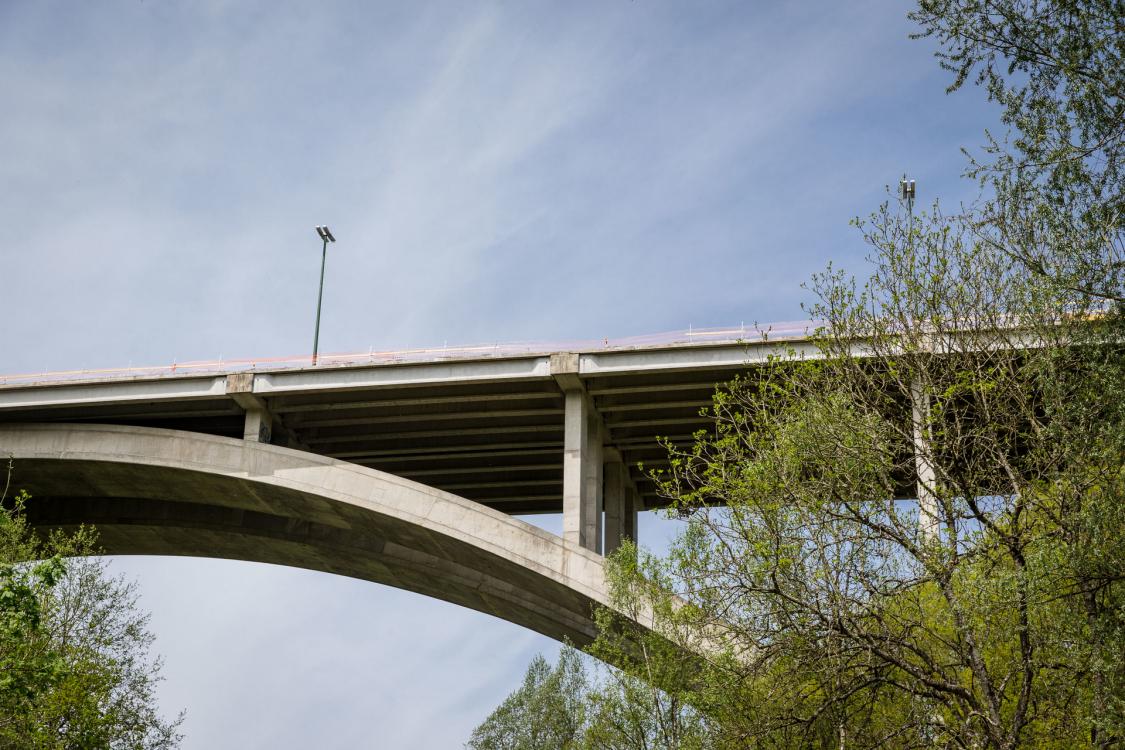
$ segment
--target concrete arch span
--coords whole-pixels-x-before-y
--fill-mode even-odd
[[[163,429],[104,425],[34,424],[0,426],[0,455],[14,458],[12,485],[33,494],[28,513],[31,524],[43,528],[94,524],[106,553],[205,556],[273,563],[339,574],[390,585],[485,612],[557,639],[567,638],[581,646],[594,638],[593,608],[608,601],[602,558],[557,536],[463,498],[383,472],[305,452],[248,441]]]

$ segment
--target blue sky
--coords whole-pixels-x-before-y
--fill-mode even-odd
[[[802,318],[803,281],[830,261],[862,273],[865,248],[848,220],[873,211],[904,170],[918,180],[920,202],[972,199],[959,148],[977,146],[996,115],[978,90],[949,95],[928,41],[911,41],[903,4],[888,2],[545,2],[317,3],[136,0],[88,3],[4,1],[0,12],[0,276],[5,280],[3,373],[308,353],[321,252],[313,225],[328,222],[340,242],[329,248],[321,352],[500,341],[614,338],[683,328]],[[163,703],[188,709],[186,747],[455,747],[515,684],[532,655],[553,643],[486,616],[375,585],[321,574],[234,562],[137,558],[116,560],[113,569],[138,580],[166,661]],[[659,547],[669,524],[647,517],[642,532]]]

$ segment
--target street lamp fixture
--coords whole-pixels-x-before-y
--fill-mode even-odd
[[[324,280],[324,275],[326,259],[326,249],[329,242],[335,243],[336,240],[327,226],[316,226],[317,235],[323,240],[322,251],[322,262],[319,287],[312,359],[313,367],[317,364],[320,322]]]

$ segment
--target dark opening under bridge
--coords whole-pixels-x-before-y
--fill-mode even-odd
[[[192,364],[121,372],[0,377],[0,454],[16,459],[12,484],[33,494],[28,517],[41,528],[96,524],[102,546],[110,554],[175,554],[261,561],[326,571],[388,584],[487,612],[550,636],[583,644],[594,638],[593,607],[608,602],[601,554],[636,536],[637,512],[662,506],[655,487],[637,466],[660,467],[667,459],[656,435],[684,445],[708,420],[700,414],[718,385],[774,356],[817,356],[802,325],[770,331],[695,332],[677,339],[612,346],[606,343],[543,351],[502,349],[321,357],[317,366],[238,362],[204,367]],[[558,537],[510,516],[536,513],[563,513],[563,536]]]

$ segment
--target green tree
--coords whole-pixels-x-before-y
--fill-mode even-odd
[[[541,655],[537,655],[529,666],[522,683],[473,733],[467,746],[473,750],[638,750],[665,748],[689,750],[702,747],[709,727],[702,717],[679,699],[652,687],[651,683],[595,662],[587,663],[581,652],[566,645],[560,652],[558,662],[553,669]]]
[[[95,557],[94,533],[88,529],[38,540],[21,516],[29,497],[22,492],[0,511],[0,748],[115,748],[128,749],[171,748],[180,745],[177,730],[183,716],[167,722],[158,715],[154,691],[159,679],[160,662],[149,653],[154,638],[147,629],[147,616],[139,610],[134,584],[109,575],[105,562]]]
[[[619,612],[655,611],[658,634],[637,636],[621,616],[606,612],[595,652],[697,708],[706,717],[710,747],[1120,747],[1125,745],[1125,359],[1122,166],[1125,5],[1111,0],[921,0],[912,17],[940,46],[938,57],[955,75],[951,91],[973,79],[1000,104],[1009,133],[989,140],[968,171],[991,189],[988,200],[950,216],[935,208],[915,216],[885,206],[859,228],[870,249],[871,272],[864,282],[831,269],[813,278],[811,315],[822,322],[816,359],[783,358],[718,391],[709,412],[714,422],[686,451],[670,445],[670,469],[656,477],[675,511],[691,519],[667,560],[617,558],[611,581]],[[628,696],[633,708],[646,706],[643,694]]]
[[[670,613],[696,633],[726,631],[732,652],[713,665],[698,696],[712,702],[729,743],[838,747],[934,744],[970,747],[1071,746],[1118,741],[1120,689],[1110,685],[1122,667],[1121,621],[1125,484],[1122,401],[1113,398],[1125,382],[1118,323],[1096,300],[1038,284],[1038,278],[975,239],[971,218],[933,215],[912,218],[885,210],[864,226],[875,271],[863,286],[838,273],[822,274],[811,285],[820,299],[813,312],[825,321],[819,361],[774,364],[718,393],[712,410],[715,426],[686,451],[674,450],[662,490],[681,512],[692,514],[691,528],[676,546],[662,576],[692,605]]]
[[[561,650],[558,663],[553,669],[541,655],[536,656],[526,672],[523,682],[473,733],[467,746],[473,750],[567,750],[581,747],[581,737],[586,724],[586,694],[589,688],[588,678],[579,653],[568,647]]]
[[[922,29],[916,36],[935,38],[941,65],[955,75],[949,89],[954,92],[970,80],[985,88],[990,98],[999,104],[1009,133],[996,137],[989,133],[982,157],[971,161],[970,174],[993,188],[994,198],[981,207],[977,236],[1052,282],[1121,303],[1125,300],[1125,242],[1121,231],[1125,208],[1123,147],[1125,143],[1125,13],[1119,0],[921,0],[910,16]]]

